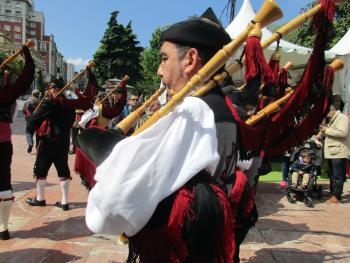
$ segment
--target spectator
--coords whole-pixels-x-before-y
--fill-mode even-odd
[[[310,178],[311,175],[314,174],[316,168],[314,164],[312,163],[311,156],[310,152],[307,150],[302,150],[299,157],[291,166],[292,174],[292,178],[291,187],[293,188],[297,188],[302,190],[307,188]],[[298,183],[301,179],[301,185],[298,185]]]
[[[347,116],[343,114],[333,105],[332,105],[328,114],[327,115],[329,122],[327,126],[323,126],[322,130],[325,136],[324,153],[325,158],[328,159],[328,172],[330,180],[330,192],[331,196],[327,202],[335,204],[340,202],[343,189],[343,185],[346,179],[346,168],[347,160],[350,156],[350,143],[349,124],[349,120]]]
[[[29,118],[33,113],[39,103],[40,99],[40,94],[39,90],[33,90],[31,96],[28,100],[25,101],[22,111],[24,113],[26,122],[26,141],[28,145],[27,152],[31,154],[32,150],[34,144],[33,140],[33,136],[35,132],[34,128],[30,125],[28,124],[28,120]],[[36,146],[37,144],[37,139],[36,141]]]

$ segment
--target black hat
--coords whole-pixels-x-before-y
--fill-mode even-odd
[[[208,8],[201,17],[196,18],[183,21],[173,24],[170,28],[163,32],[161,39],[163,41],[167,41],[178,44],[186,45],[194,47],[200,47],[215,50],[215,51],[220,50],[223,46],[231,41],[231,38],[222,26],[211,8]]]

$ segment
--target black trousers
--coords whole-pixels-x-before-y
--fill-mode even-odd
[[[0,191],[3,191],[12,190],[11,181],[11,164],[12,160],[13,150],[12,142],[8,141],[9,142],[1,142],[0,145]]]
[[[341,194],[342,196],[344,182],[346,181],[346,171],[347,159],[345,158],[342,158],[338,159],[328,159],[328,173],[330,180],[330,189],[331,195],[335,196],[339,199],[341,199]]]
[[[50,168],[53,163],[57,171],[58,176],[64,178],[70,178],[70,172],[68,164],[69,139],[69,137],[65,140],[50,141],[45,139],[40,139],[37,155],[36,161],[34,167],[34,173],[35,177],[39,179],[43,179],[47,177]]]

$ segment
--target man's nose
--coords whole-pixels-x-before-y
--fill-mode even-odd
[[[157,70],[157,75],[161,78],[162,78],[163,72],[162,68],[161,67],[160,65]]]

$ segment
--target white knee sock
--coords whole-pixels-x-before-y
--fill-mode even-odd
[[[2,232],[8,230],[8,225],[10,214],[11,208],[13,201],[11,200],[7,201],[0,202],[0,232]],[[0,198],[11,198],[12,196],[12,191],[10,190],[6,191],[4,191],[0,192]]]
[[[41,180],[37,180],[37,185],[36,183],[37,189],[37,195],[36,199],[39,201],[41,201],[45,200],[45,191],[46,181],[48,180],[44,179],[39,179]]]
[[[68,179],[69,180],[61,181],[60,182],[62,194],[62,197],[61,204],[66,204],[68,203],[68,199],[69,189],[70,180]]]

